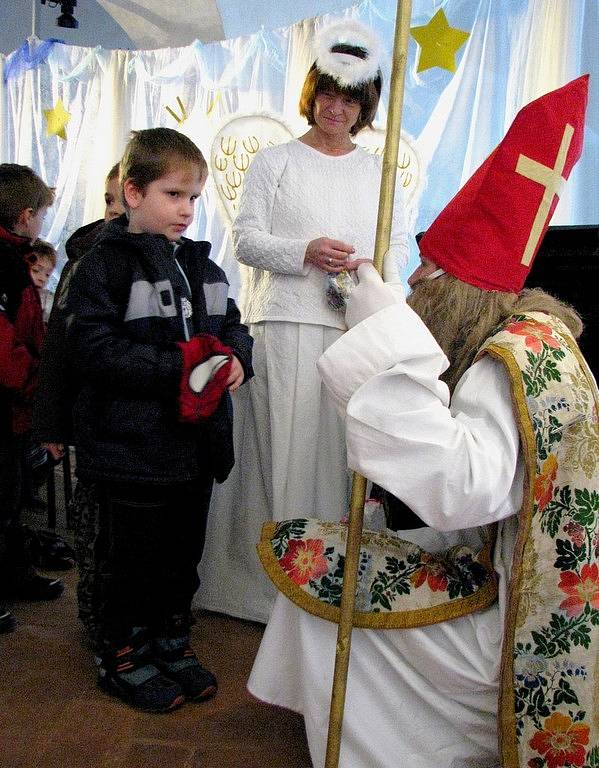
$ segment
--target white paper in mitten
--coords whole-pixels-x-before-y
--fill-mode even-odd
[[[200,364],[195,366],[191,372],[189,378],[189,386],[192,391],[196,393],[200,393],[221,367],[228,362],[230,358],[224,355],[213,355]]]

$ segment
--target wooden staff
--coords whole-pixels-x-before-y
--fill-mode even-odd
[[[354,472],[350,508],[346,552],[331,702],[325,768],[338,768],[340,751],[347,679],[351,645],[355,599],[366,488],[366,479]],[[374,267],[382,274],[383,258],[389,247],[394,202],[398,152],[400,140],[404,85],[411,14],[411,0],[398,0],[396,19],[386,138],[383,160],[374,259]]]

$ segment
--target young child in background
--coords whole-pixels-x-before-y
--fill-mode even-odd
[[[96,567],[92,584],[95,605],[101,606],[97,620],[99,684],[108,692],[146,711],[169,711],[187,699],[202,700],[215,694],[217,685],[214,675],[202,667],[190,646],[191,600],[198,586],[197,566],[202,554],[208,508],[214,479],[222,482],[233,466],[231,392],[251,375],[251,339],[231,298],[225,273],[209,258],[210,243],[183,238],[207,178],[207,163],[191,139],[171,129],[159,128],[134,132],[121,162],[121,188],[128,215],[106,224],[92,250],[79,262],[71,280],[68,301],[68,352],[79,383],[74,415],[78,478],[94,488],[99,507],[94,552]],[[203,389],[205,366],[215,363],[213,375]]]
[[[72,443],[72,421],[71,417],[74,395],[71,389],[72,378],[68,373],[68,362],[65,349],[66,323],[65,309],[71,276],[75,266],[85,253],[89,251],[105,224],[125,212],[119,188],[119,162],[110,169],[105,181],[105,209],[104,218],[83,226],[76,230],[65,243],[67,261],[62,270],[54,296],[54,301],[42,350],[38,393],[35,399],[33,420],[35,438],[47,448],[55,461],[63,457],[66,446]]]
[[[69,371],[69,361],[66,351],[66,307],[71,277],[79,261],[90,249],[106,223],[125,213],[119,183],[119,163],[115,163],[106,177],[104,195],[105,209],[103,218],[81,227],[72,234],[64,245],[68,260],[61,273],[41,355],[39,385],[34,404],[34,438],[48,450],[54,461],[60,460],[73,442],[72,411],[77,391],[76,377]],[[97,636],[96,617],[100,609],[94,602],[96,594],[94,590],[96,521],[99,511],[94,485],[78,478],[71,503],[71,523],[74,529],[74,545],[79,575],[77,590],[79,616],[92,643]]]
[[[119,180],[119,175],[120,163],[116,163],[110,170],[106,178],[104,198],[105,202],[105,208],[104,221],[109,221],[120,216],[125,212],[125,208],[123,204]]]
[[[32,245],[32,252],[29,258],[31,279],[34,285],[37,289],[41,304],[44,323],[48,323],[53,301],[54,295],[47,287],[48,282],[56,266],[57,258],[57,253],[53,246],[49,243],[37,238]]]
[[[47,504],[39,497],[38,490],[45,481],[49,470],[48,453],[46,449],[33,439],[29,432],[25,438],[22,481],[21,506],[36,511],[46,510]],[[56,251],[52,245],[38,238],[32,243],[30,255],[26,258],[29,264],[30,276],[39,296],[42,310],[42,316],[45,328],[49,318],[54,296],[53,292],[49,291],[46,286],[56,265],[57,255]]]
[[[31,252],[31,243],[38,238],[47,209],[53,203],[53,192],[29,167],[15,164],[0,164],[0,597],[11,599],[51,599],[59,596],[64,589],[61,580],[41,577],[33,567],[25,546],[24,534],[19,519],[24,439],[31,426],[31,400],[37,384],[40,349],[44,330],[40,302],[30,276],[27,258]],[[11,631],[16,623],[13,615],[4,608],[0,608],[0,631]]]

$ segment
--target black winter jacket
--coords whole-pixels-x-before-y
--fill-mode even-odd
[[[66,344],[66,305],[70,283],[71,274],[76,263],[89,251],[105,225],[104,218],[75,230],[64,245],[68,260],[63,267],[57,287],[45,337],[42,348],[39,375],[39,385],[34,399],[33,418],[33,435],[38,442],[55,443],[67,445],[73,444],[72,411],[76,396],[72,374],[70,373]]]
[[[166,484],[213,476],[220,481],[225,479],[233,465],[231,400],[227,392],[214,415],[200,424],[192,425],[178,421],[178,399],[182,368],[182,354],[176,343],[201,332],[212,334],[231,347],[243,365],[246,381],[252,374],[251,359],[252,340],[233,300],[228,297],[228,284],[224,272],[209,258],[210,244],[184,239],[176,251],[164,236],[126,233],[124,216],[107,224],[91,251],[74,266],[67,303],[67,338],[72,369],[77,373],[79,389],[74,410],[74,428],[78,475],[83,478]]]

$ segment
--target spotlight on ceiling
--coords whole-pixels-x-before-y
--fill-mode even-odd
[[[77,4],[77,0],[41,0],[42,5],[48,3],[49,6],[53,8],[60,7],[61,12],[56,21],[57,27],[74,29],[78,28],[79,24],[78,20],[73,16],[74,9]]]

